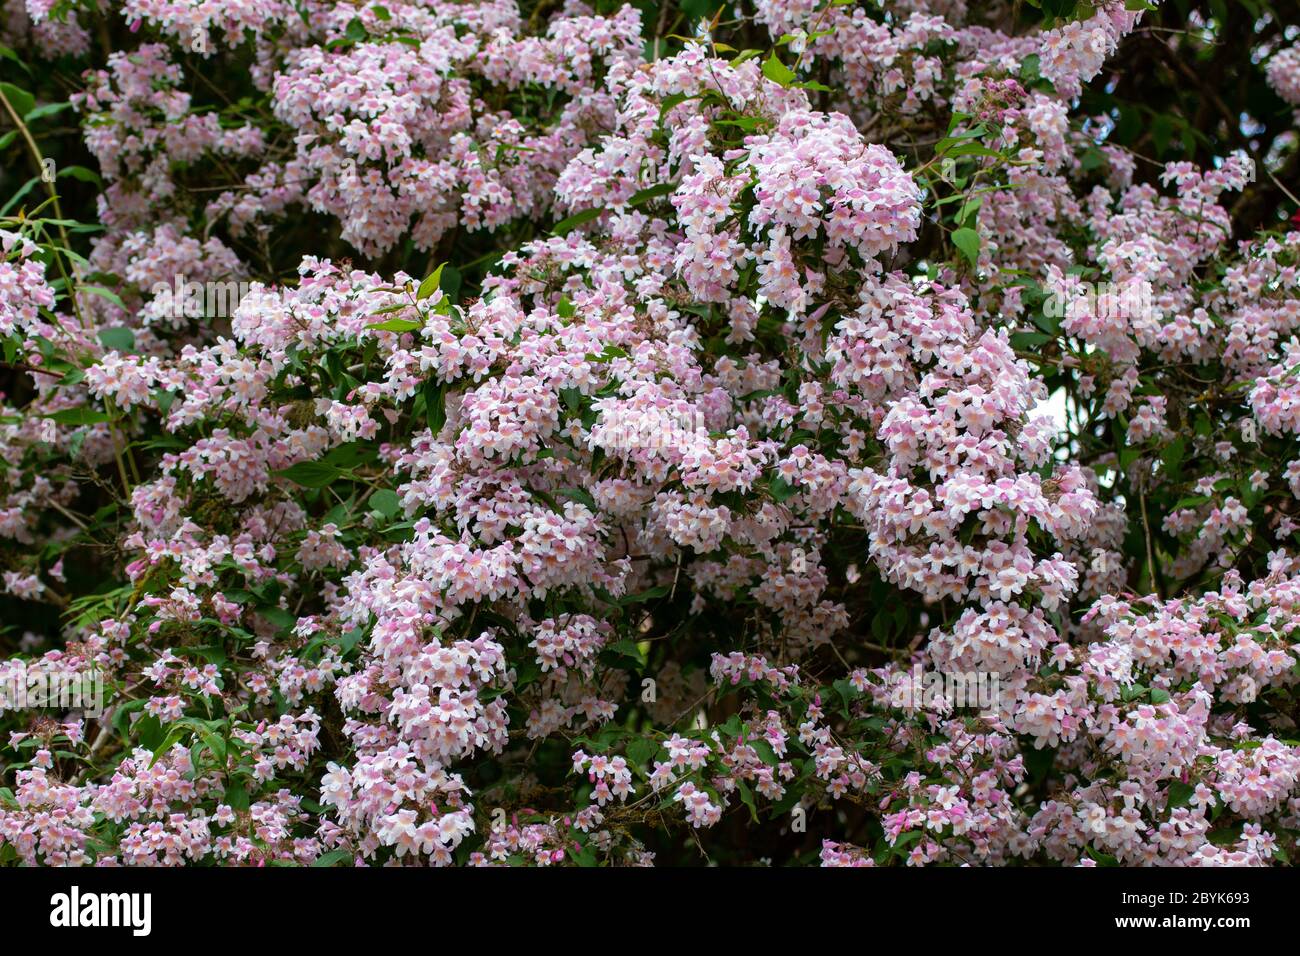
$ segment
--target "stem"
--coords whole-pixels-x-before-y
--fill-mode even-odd
[[[65,226],[59,198],[53,180],[45,180],[44,171],[45,158],[26,124],[16,111],[0,86],[0,101],[26,143],[37,168],[37,174],[45,183],[55,214],[57,228],[62,247],[54,257],[78,323],[84,331],[89,331],[89,327],[80,307],[74,284],[64,265],[63,259],[71,245]],[[113,446],[119,474],[128,498],[131,492],[131,485],[127,470],[128,460],[131,472],[139,482],[139,474],[128,444],[119,432],[117,410],[109,400],[108,405],[112,419],[109,430],[113,433]],[[124,461],[122,446],[126,445],[126,457]]]
[[[63,251],[72,248],[63,223],[64,218],[55,185],[53,180],[45,180],[44,171],[44,156],[26,124],[16,111],[0,86],[0,100],[15,126],[21,134],[35,162],[37,173],[45,184],[52,202]],[[71,281],[64,267],[61,256],[55,255],[56,260],[75,313],[83,329],[86,327]]]

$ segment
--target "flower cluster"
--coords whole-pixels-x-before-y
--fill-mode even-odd
[[[1,40],[32,61],[29,95],[0,57],[5,116],[22,127],[0,141],[42,170],[0,212],[0,746],[0,862],[33,865],[642,865],[686,860],[883,865],[1274,865],[1300,852],[1300,752],[1295,726],[1300,665],[1300,235],[1283,206],[1295,168],[1298,49],[1285,29],[1262,17],[1240,61],[1289,121],[1227,113],[1226,131],[1132,111],[1148,78],[1106,71],[1148,14],[1118,0],[1038,9],[932,0],[758,0],[679,32],[701,5],[532,0],[267,3],[127,0],[111,10],[32,0],[5,6]],[[1221,27],[1193,13],[1194,29],[1153,29],[1174,62]],[[66,110],[74,136],[47,120]]]

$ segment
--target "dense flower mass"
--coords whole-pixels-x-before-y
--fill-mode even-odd
[[[0,862],[34,865],[636,865],[671,864],[1272,866],[1300,851],[1300,27],[1263,2],[1250,14],[1215,3],[757,0],[666,3],[581,0],[301,2],[6,0],[0,30],[0,310],[0,603]],[[1197,83],[1198,58],[1249,74],[1240,103],[1214,89],[1158,112],[1145,82]]]

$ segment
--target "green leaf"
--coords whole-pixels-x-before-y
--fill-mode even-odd
[[[30,110],[24,117],[24,120],[29,123],[47,116],[54,115],[65,110],[72,109],[74,105],[70,102],[65,101],[53,103],[45,104]]]
[[[757,809],[753,795],[747,784],[742,780],[737,780],[738,790],[743,804],[749,809],[752,821],[758,823],[758,818]]]
[[[17,114],[21,117],[25,117],[35,107],[35,99],[32,94],[10,83],[0,81],[0,91],[4,96]]]
[[[629,357],[629,353],[621,347],[610,344],[605,346],[601,354],[588,353],[586,357],[588,361],[597,362],[607,362],[615,358],[625,358]]]
[[[566,488],[558,491],[558,494],[580,503],[584,505],[594,513],[598,512],[599,508],[597,503],[593,496],[586,489],[572,488]]]
[[[444,265],[440,283],[440,287],[448,299],[454,300],[458,297],[462,283],[462,276],[459,270],[448,264]]]
[[[773,498],[778,502],[784,502],[796,494],[798,489],[791,485],[779,476],[773,476],[769,483],[769,490]]]
[[[445,390],[445,384],[434,380],[429,380],[424,387],[424,395],[426,403],[426,420],[431,430],[435,435],[439,433],[446,423]]]
[[[1139,683],[1135,683],[1121,688],[1121,695],[1125,702],[1134,700],[1148,693],[1148,686]]]
[[[279,477],[286,478],[298,485],[310,488],[322,488],[327,486],[343,476],[343,472],[335,466],[319,461],[302,461],[288,468],[274,472]]]
[[[313,867],[331,867],[348,860],[349,861],[352,857],[351,851],[344,849],[337,849],[324,854],[315,860],[311,865]]]
[[[422,281],[417,291],[417,300],[422,300],[427,298],[432,295],[434,291],[440,288],[442,274],[445,267],[446,263],[441,264]]]
[[[1243,828],[1243,822],[1238,822],[1227,827],[1211,831],[1208,835],[1209,842],[1217,846],[1231,845],[1240,841]]]
[[[379,489],[370,496],[369,503],[372,509],[389,518],[398,513],[401,507],[400,500],[395,492],[389,489]]]
[[[964,223],[971,222],[981,207],[983,202],[982,197],[972,195],[967,197],[958,210],[956,217],[957,223]]]
[[[977,143],[967,143],[952,147],[946,151],[946,155],[954,157],[968,156],[983,157],[993,157],[1002,158],[1002,153]]]
[[[348,469],[374,460],[377,454],[375,448],[365,442],[353,441],[333,448],[322,459],[325,463],[340,469]]]
[[[613,666],[624,667],[630,666],[638,671],[645,666],[646,661],[635,642],[628,640],[623,640],[606,646],[602,651],[602,656],[611,662]]]
[[[977,266],[980,248],[980,237],[977,231],[967,226],[954,231],[951,236],[953,243],[966,256],[973,268]]]
[[[174,746],[186,734],[186,729],[182,726],[177,725],[170,730],[162,741],[153,751],[153,756],[148,767],[152,768],[162,756]]]
[[[664,116],[674,108],[689,99],[699,98],[696,96],[689,96],[683,92],[678,92],[665,97],[660,104],[659,118],[661,122]]]
[[[639,593],[625,596],[619,600],[619,605],[627,605],[637,603],[641,603],[653,600],[666,596],[670,593],[670,587],[667,585],[661,585]]]
[[[75,408],[65,409],[45,416],[59,424],[77,426],[110,421],[110,417],[106,413],[85,406]]]
[[[226,742],[222,737],[210,731],[203,731],[200,736],[220,765],[226,762]]]
[[[241,785],[237,784],[232,786],[227,786],[223,795],[223,802],[230,806],[233,810],[238,811],[247,810],[250,804],[249,796],[245,787]]]
[[[79,287],[79,291],[89,292],[110,302],[122,309],[126,310],[126,305],[116,293],[102,286],[96,285],[83,284]],[[134,337],[132,333],[132,337],[131,348],[134,344]]]
[[[114,351],[130,353],[135,349],[135,338],[132,330],[124,327],[116,327],[99,330],[98,338],[105,348]]]
[[[628,201],[629,206],[635,207],[655,198],[673,193],[676,187],[674,183],[661,183],[638,191],[631,196]]]
[[[367,328],[376,330],[400,333],[417,330],[423,328],[423,323],[410,319],[392,318],[381,322],[368,325]]]
[[[284,609],[274,606],[258,607],[258,613],[265,619],[281,631],[289,630],[297,624],[297,617]]]
[[[901,856],[906,856],[905,849],[910,844],[920,840],[923,835],[922,831],[918,830],[909,830],[899,834],[892,845],[894,850]]]
[[[762,65],[762,72],[764,76],[783,87],[788,87],[796,78],[796,74],[782,63],[773,50]]]
[[[1169,478],[1176,482],[1182,479],[1182,465],[1186,448],[1186,443],[1183,437],[1179,436],[1172,441],[1165,449],[1162,458],[1164,469]]]
[[[746,740],[746,744],[755,750],[760,759],[767,765],[771,767],[777,767],[780,761],[768,740],[761,737]]]
[[[138,739],[144,742],[145,721],[150,720],[157,724],[156,718],[147,715],[140,718],[133,727],[129,727],[129,719],[131,714],[144,708],[147,702],[143,697],[127,702],[116,708],[111,719],[112,726],[123,739],[128,739],[128,729],[134,729],[139,735]]]
[[[10,60],[24,70],[28,75],[31,75],[31,70],[17,54],[14,50],[7,46],[0,44],[0,56]]]
[[[339,646],[345,655],[351,652],[365,635],[365,628],[356,628],[341,635],[339,641]]]
[[[21,200],[41,181],[40,176],[34,176],[15,192],[0,210],[0,216],[4,216],[12,209],[18,206]]]
[[[638,766],[648,766],[651,760],[658,754],[660,747],[658,741],[641,737],[630,741],[626,748],[626,754],[630,762]]]
[[[986,124],[981,123],[969,129],[958,132],[951,131],[935,145],[935,153],[946,153],[955,145],[965,140],[977,138],[985,134],[987,130]],[[953,124],[954,131],[959,121],[958,117],[954,117]]]
[[[583,224],[592,221],[602,214],[602,208],[582,210],[562,220],[555,225],[552,230],[552,235],[562,236]]]

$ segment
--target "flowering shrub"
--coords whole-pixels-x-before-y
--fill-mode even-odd
[[[768,0],[709,2],[387,0],[383,4],[8,0],[0,31],[5,207],[0,212],[0,529],[4,622],[0,637],[0,862],[40,865],[644,865],[658,863],[881,865],[1273,865],[1290,863],[1300,832],[1300,233],[1300,30],[1267,3]],[[1250,74],[1247,92],[1178,96],[1209,62]],[[991,699],[927,692],[971,674]],[[94,688],[93,700],[51,699],[71,686]]]

